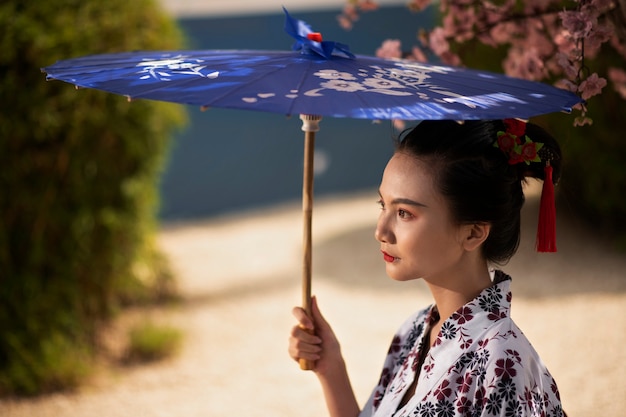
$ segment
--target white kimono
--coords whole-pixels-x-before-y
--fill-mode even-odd
[[[485,290],[475,299],[462,307],[444,322],[440,332],[423,360],[415,393],[402,408],[398,407],[414,379],[420,359],[423,341],[430,324],[438,318],[436,307],[432,306],[413,315],[402,325],[392,341],[379,382],[359,417],[395,417],[516,416],[563,417],[563,413],[556,384],[534,349],[510,317],[510,277],[500,271],[496,271],[493,285]]]

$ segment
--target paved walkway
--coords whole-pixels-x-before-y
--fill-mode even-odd
[[[300,267],[301,223],[299,208],[294,206],[241,214],[197,223],[165,226],[158,238],[178,274],[184,301],[174,310],[128,313],[123,320],[134,320],[138,314],[148,315],[160,322],[171,322],[186,332],[186,344],[177,358],[153,365],[109,371],[78,393],[50,395],[32,400],[0,402],[0,417],[94,417],[227,416],[316,417],[325,415],[322,396],[314,376],[299,369],[286,353],[288,331],[292,324],[291,307],[300,303]],[[626,353],[626,257],[610,251],[602,241],[559,218],[559,254],[539,255],[532,250],[537,204],[532,198],[524,216],[525,229],[519,254],[504,269],[513,276],[513,316],[535,346],[559,383],[565,407],[570,417],[622,417],[626,408]],[[397,283],[386,278],[373,236],[373,227],[378,209],[374,192],[342,199],[317,201],[314,216],[314,292],[340,337],[359,400],[364,402],[375,383],[392,333],[408,314],[430,302],[430,295],[421,283]]]

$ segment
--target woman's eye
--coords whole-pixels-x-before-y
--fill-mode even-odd
[[[385,208],[385,205],[383,201],[382,200],[378,200],[376,203],[378,204],[381,210]]]
[[[406,219],[412,217],[411,213],[402,209],[399,209],[398,212],[398,216],[403,219]]]

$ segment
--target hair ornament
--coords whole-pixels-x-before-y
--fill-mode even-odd
[[[548,148],[542,149],[545,144],[532,141],[526,134],[526,122],[516,119],[504,119],[505,131],[497,131],[497,139],[493,146],[499,148],[508,158],[508,164],[513,165],[524,162],[528,165],[532,162],[542,162],[540,155],[540,149],[545,162],[543,186],[541,196],[539,217],[536,241],[536,251],[541,252],[556,252],[556,213],[551,161],[556,157]]]
[[[526,128],[526,122],[516,119],[503,119],[506,129],[497,133],[497,139],[493,147],[497,147],[508,156],[508,163],[512,165],[524,162],[528,165],[532,162],[542,162],[538,152],[543,147],[544,143],[534,142],[525,134]]]

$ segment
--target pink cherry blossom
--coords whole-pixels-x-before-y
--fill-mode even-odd
[[[414,61],[423,62],[427,62],[428,60],[424,52],[419,47],[415,46],[412,49],[412,54],[410,58],[416,60]]]
[[[431,31],[429,38],[428,37],[430,47],[436,55],[441,55],[449,51],[449,43],[446,39],[443,28],[437,27]]]
[[[349,3],[344,6],[343,11],[341,15],[337,16],[338,21],[340,25],[343,29],[348,30],[352,29],[354,23],[358,20],[359,16],[356,8],[353,4]]]
[[[531,47],[527,49],[515,48],[510,48],[508,57],[503,64],[506,73],[511,76],[532,80],[539,80],[545,77],[545,70],[544,62],[538,54],[536,49]]]
[[[515,0],[507,0],[501,5],[497,5],[490,2],[485,2],[484,7],[479,10],[479,15],[481,20],[488,24],[497,24],[502,22],[504,16],[506,16],[511,13],[511,12],[515,6]]]
[[[564,72],[567,77],[571,79],[575,79],[578,73],[578,69],[570,59],[568,54],[561,52],[557,52],[556,55],[557,62],[560,66]]]
[[[536,20],[533,28],[527,32],[525,39],[525,43],[533,46],[539,56],[546,56],[553,55],[555,51],[555,48],[552,42],[546,36],[542,22]]]
[[[455,52],[460,45],[468,41],[475,40],[491,47],[505,49],[508,53],[502,64],[505,73],[512,76],[534,80],[551,80],[563,78],[554,85],[579,94],[586,99],[600,93],[608,81],[596,73],[581,79],[581,75],[587,75],[590,64],[608,46],[626,58],[626,31],[623,27],[622,13],[626,12],[615,0],[576,0],[569,2],[558,0],[484,0],[439,0],[439,10],[441,14],[441,24],[430,30],[418,29],[417,37],[422,46],[429,48],[445,65],[462,65],[460,58]],[[346,0],[349,4],[340,21],[343,26],[350,27],[358,20],[359,13],[377,7],[377,0]],[[608,77],[613,88],[626,100],[626,82],[616,80],[626,73],[614,69]],[[382,45],[377,53],[382,56],[395,57],[402,54],[400,45],[392,44]],[[432,4],[432,0],[409,0],[409,9],[413,11],[422,10]],[[575,125],[589,125],[592,121],[586,116],[585,106],[574,106],[581,115],[575,120]],[[414,46],[406,58],[427,62],[426,55],[419,47]]]
[[[589,118],[584,116],[578,116],[580,117],[576,117],[574,122],[574,126],[578,126],[581,127],[587,125],[592,125],[593,123],[592,119]]]
[[[456,33],[458,30],[456,25],[456,21],[455,16],[451,13],[444,15],[441,28],[443,29],[443,35],[446,37],[453,37]]]
[[[474,8],[455,6],[450,8],[450,15],[453,16],[456,23],[456,32],[454,39],[458,42],[463,42],[473,38],[473,28],[476,24],[477,20]]]
[[[586,52],[592,52],[593,55],[595,55],[603,43],[609,40],[614,33],[614,30],[605,25],[598,25],[590,34],[585,40],[585,44]],[[590,51],[590,49],[594,51]]]
[[[617,36],[613,36],[610,40],[611,45],[622,57],[626,58],[626,43],[620,43],[620,41]]]
[[[396,39],[389,39],[384,41],[380,48],[376,49],[376,56],[383,58],[402,58],[401,41]]]
[[[346,17],[352,21],[354,21],[358,20],[358,13],[357,9],[354,5],[350,3],[345,6],[343,12]]]
[[[453,66],[461,66],[462,62],[459,56],[456,54],[450,51],[445,51],[440,57],[441,61],[446,65]]]
[[[516,27],[518,26],[512,22],[505,22],[500,24],[495,25],[490,31],[490,35],[493,40],[496,44],[504,44],[510,42],[512,33],[517,32]]]
[[[625,70],[621,68],[612,67],[608,69],[608,74],[611,81],[615,83],[626,83],[626,70]]]
[[[559,17],[562,19],[563,26],[569,33],[571,37],[578,39],[587,37],[590,33],[594,25],[594,22],[590,15],[586,13],[578,11],[564,11],[559,13]]]
[[[349,19],[349,18],[342,14],[337,16],[337,21],[338,19],[339,24],[344,30],[348,30],[352,29],[353,25],[353,21]]]
[[[564,53],[577,53],[573,51],[576,49],[576,43],[568,36],[568,32],[564,30],[561,30],[555,34],[553,38],[553,41],[558,50]]]
[[[581,97],[585,100],[600,93],[602,89],[607,83],[606,79],[599,77],[597,73],[593,73],[583,81],[580,85],[578,90],[581,94]]]
[[[611,81],[614,85],[615,90],[618,92],[623,99],[626,99],[626,70],[619,68],[611,67],[608,71],[608,76]]]

